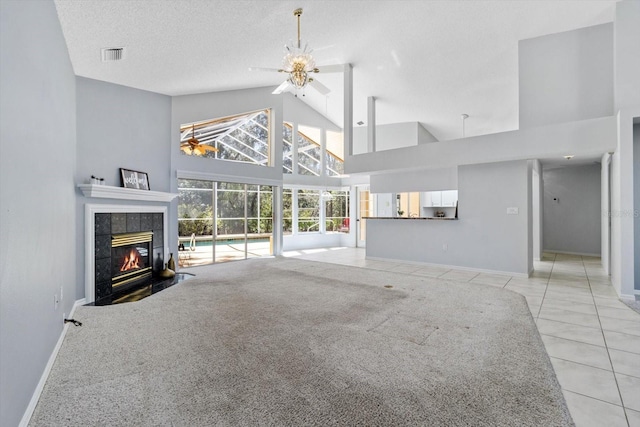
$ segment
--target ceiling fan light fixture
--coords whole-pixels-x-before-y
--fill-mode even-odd
[[[185,154],[201,156],[206,154],[207,151],[217,152],[219,150],[217,148],[206,144],[201,144],[199,140],[195,136],[195,124],[192,124],[192,128],[191,137],[185,142],[181,143],[181,149]]]
[[[300,17],[302,13],[302,8],[294,10],[294,14],[297,18],[298,26],[298,37],[295,45],[291,40],[285,47],[285,55],[283,59],[282,71],[289,73],[289,83],[297,89],[303,89],[312,79],[309,78],[308,73],[313,72],[317,72],[316,69],[315,61],[312,55],[312,50],[306,42],[303,44],[300,38]]]

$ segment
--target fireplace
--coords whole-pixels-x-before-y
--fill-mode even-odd
[[[87,212],[87,275],[86,294],[88,303],[108,303],[120,294],[152,282],[163,269],[165,256],[168,250],[165,246],[166,238],[166,208],[147,207],[139,206],[134,207],[111,205],[88,205]]]
[[[130,233],[112,235],[111,240],[111,279],[112,291],[116,292],[121,289],[130,287],[148,280],[152,275],[152,265],[153,231],[144,232]]]

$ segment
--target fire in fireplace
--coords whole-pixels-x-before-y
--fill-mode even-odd
[[[122,266],[120,269],[120,272],[124,272],[135,269],[141,268],[141,255],[137,248],[132,248],[129,254],[125,255]]]
[[[143,232],[113,235],[111,245],[112,257],[112,287],[114,291],[119,287],[126,285],[134,285],[150,278],[152,274],[152,246],[153,232]]]

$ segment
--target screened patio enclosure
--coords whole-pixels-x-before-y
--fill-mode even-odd
[[[269,186],[183,179],[178,179],[179,196],[178,219],[179,248],[178,253],[178,263],[180,267],[186,267],[272,255],[273,250],[271,244],[273,233],[273,188]]]
[[[349,233],[349,192],[340,185],[340,178],[344,173],[343,135],[340,130],[332,130],[300,124],[284,122],[276,125],[282,127],[282,167],[283,181],[289,181],[280,188],[277,180],[269,179],[268,183],[277,187],[251,184],[252,178],[227,175],[222,179],[237,182],[218,182],[216,176],[197,179],[178,178],[179,203],[178,212],[179,266],[184,267],[273,255],[274,226],[278,237],[286,236],[289,243],[303,241],[317,245],[321,241],[340,241],[334,238],[327,239],[327,235]],[[237,162],[263,167],[273,167],[273,140],[271,133],[274,125],[270,108],[180,125],[180,145],[182,154],[220,161]],[[279,191],[281,206],[273,206],[274,189]],[[326,177],[336,177],[336,185],[326,185]],[[274,225],[274,211],[283,219]],[[284,243],[281,238],[276,245],[281,250]],[[304,186],[294,185],[298,178]],[[260,178],[255,178],[259,182],[266,182]],[[194,147],[208,147],[200,150]]]

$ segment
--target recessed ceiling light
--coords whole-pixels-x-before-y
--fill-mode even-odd
[[[573,155],[567,155],[563,156],[565,159],[570,160],[575,156]]]

